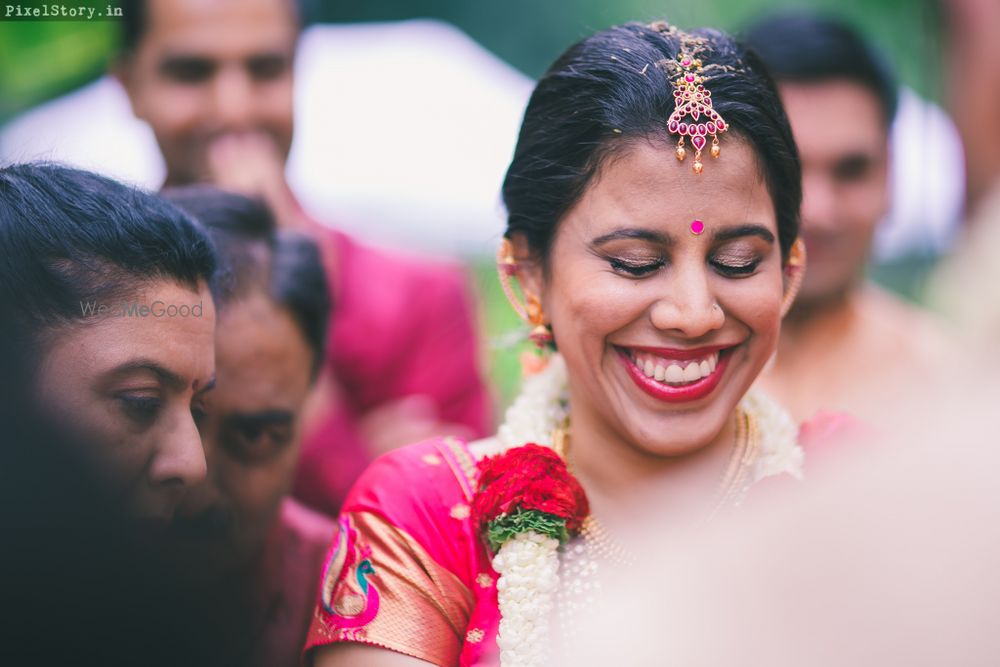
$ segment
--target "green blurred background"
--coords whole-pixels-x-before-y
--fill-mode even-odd
[[[762,14],[785,9],[811,9],[848,19],[884,49],[902,81],[929,99],[939,99],[938,32],[928,2],[917,0],[612,0],[307,0],[305,7],[306,22],[355,22],[434,18],[453,23],[493,53],[534,79],[539,76],[553,59],[572,42],[596,30],[630,20],[648,21],[662,17],[685,28],[709,25],[735,31]],[[117,27],[113,21],[38,22],[4,21],[0,11],[0,124],[34,105],[74,89],[101,75],[116,48]],[[490,349],[488,357],[500,404],[509,399],[519,380],[518,356],[525,346],[509,344],[511,332],[519,330],[518,322],[503,298],[490,260],[482,260],[471,267],[480,296]],[[915,258],[874,269],[874,278],[898,292],[911,297],[917,293],[933,258]],[[110,0],[73,0],[72,4],[105,8]],[[18,0],[21,5],[42,4],[36,0]]]
[[[904,81],[927,97],[937,98],[937,33],[927,3],[919,0],[348,0],[346,0],[306,0],[306,13],[308,21],[329,22],[388,21],[412,18],[437,18],[454,24],[504,60],[534,79],[568,44],[593,31],[626,21],[665,18],[685,28],[708,25],[735,31],[760,14],[780,9],[809,8],[848,18],[885,49]],[[72,89],[100,75],[116,46],[116,25],[111,21],[5,21],[0,11],[0,121],[31,106]],[[103,8],[117,0],[73,0],[72,4]],[[20,5],[40,5],[39,0],[18,0]]]

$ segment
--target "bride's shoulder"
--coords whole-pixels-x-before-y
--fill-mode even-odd
[[[399,502],[408,503],[415,499],[452,500],[469,495],[474,484],[476,459],[465,441],[458,438],[445,436],[432,438],[395,449],[377,458],[362,474],[353,487],[344,507],[350,507],[355,500],[367,505],[391,505]]]

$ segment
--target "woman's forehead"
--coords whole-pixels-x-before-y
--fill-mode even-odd
[[[720,158],[710,160],[701,174],[693,174],[689,168],[675,158],[672,145],[640,141],[622,151],[604,165],[567,217],[566,222],[576,222],[585,227],[600,228],[637,222],[647,225],[688,226],[693,219],[703,220],[705,224],[755,222],[776,228],[773,203],[759,167],[759,163],[749,144],[743,141],[730,141]]]

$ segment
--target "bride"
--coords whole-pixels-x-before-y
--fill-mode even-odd
[[[575,614],[585,609],[602,567],[629,567],[637,533],[678,534],[740,504],[757,482],[770,476],[801,476],[804,456],[796,437],[800,430],[780,407],[750,389],[777,345],[781,318],[793,299],[805,259],[797,234],[801,176],[795,146],[774,86],[756,58],[723,33],[708,29],[687,33],[663,23],[629,24],[600,32],[569,48],[539,81],[529,103],[502,193],[510,217],[498,265],[511,303],[532,327],[531,338],[549,353],[542,370],[529,377],[495,439],[469,444],[447,437],[410,446],[379,459],[359,480],[344,507],[325,571],[306,650],[315,665],[548,665],[553,643],[572,641]]]

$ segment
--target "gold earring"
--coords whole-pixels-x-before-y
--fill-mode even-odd
[[[513,254],[513,246],[509,239],[504,239],[498,252],[497,265],[500,282],[505,295],[517,315],[531,327],[529,337],[540,350],[544,350],[551,344],[553,337],[550,329],[545,323],[544,313],[539,299],[533,294],[525,293],[525,304],[521,301],[514,289],[512,280],[516,275],[519,266]]]
[[[541,304],[537,297],[529,294],[527,297],[527,306],[528,322],[532,327],[529,337],[539,350],[544,350],[552,342],[553,338],[552,332],[544,322],[544,315]]]

